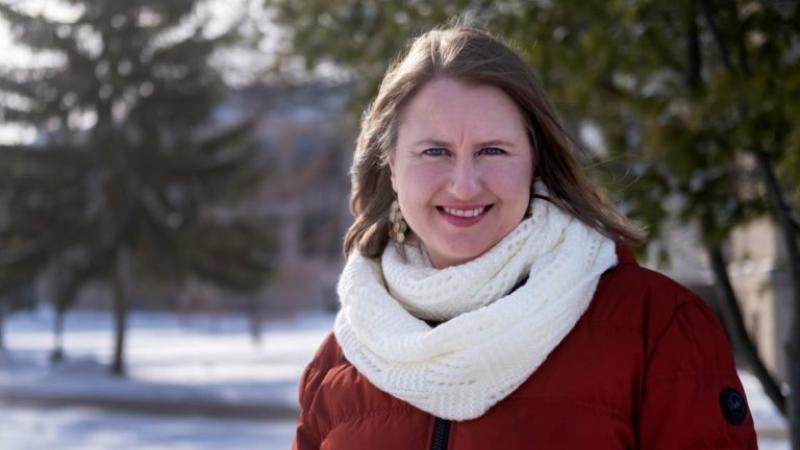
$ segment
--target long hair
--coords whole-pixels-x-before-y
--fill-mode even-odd
[[[574,141],[559,120],[541,88],[533,71],[515,51],[486,31],[466,26],[455,26],[429,31],[414,39],[408,49],[393,62],[382,80],[377,96],[364,112],[351,170],[351,208],[355,218],[345,237],[344,250],[346,255],[356,249],[367,257],[379,257],[389,240],[389,210],[394,197],[391,181],[389,163],[396,146],[398,118],[402,109],[424,84],[437,77],[447,77],[476,84],[491,85],[504,91],[518,106],[525,120],[533,154],[534,180],[539,179],[547,186],[553,203],[594,229],[617,242],[636,243],[642,240],[643,232],[623,216],[600,192],[588,178],[573,154]]]

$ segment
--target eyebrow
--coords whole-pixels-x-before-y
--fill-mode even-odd
[[[487,141],[481,142],[477,145],[481,148],[495,146],[514,148],[516,146],[512,143],[501,139],[494,139]],[[418,141],[413,144],[413,146],[430,145],[440,147],[449,147],[452,145],[448,142],[430,138],[426,138]]]

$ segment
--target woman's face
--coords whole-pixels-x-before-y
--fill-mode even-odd
[[[402,213],[410,228],[423,244],[436,268],[442,268],[466,262],[482,254],[497,243],[521,222],[529,205],[529,194],[533,173],[533,154],[524,119],[516,104],[501,89],[487,85],[473,84],[449,78],[438,78],[426,83],[404,108],[399,117],[397,146],[390,162],[392,185],[397,194]]]

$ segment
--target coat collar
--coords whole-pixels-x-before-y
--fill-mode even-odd
[[[629,264],[638,265],[635,257],[631,249],[626,245],[621,243],[617,243],[615,248],[618,261],[617,263],[618,265],[625,264]]]

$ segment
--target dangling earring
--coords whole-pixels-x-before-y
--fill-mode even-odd
[[[407,229],[407,225],[403,218],[397,198],[391,203],[389,219],[391,223],[390,236],[398,243],[402,244],[405,239],[405,233]]]

